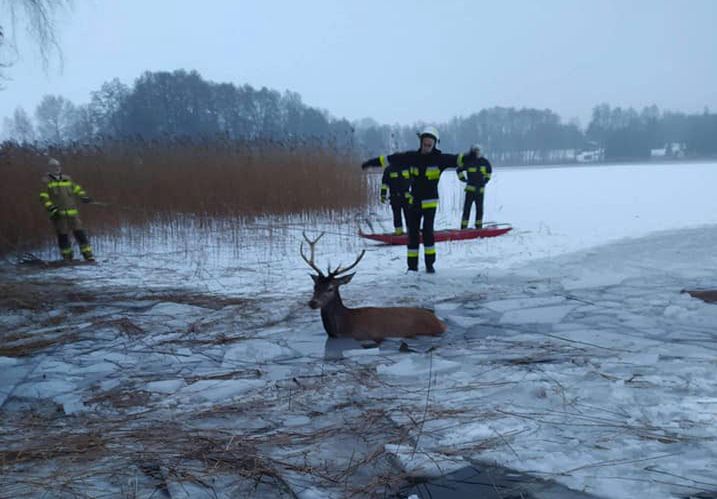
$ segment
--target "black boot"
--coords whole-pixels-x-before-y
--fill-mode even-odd
[[[435,270],[433,265],[431,264],[427,264],[426,267],[426,272],[429,273],[435,273]]]

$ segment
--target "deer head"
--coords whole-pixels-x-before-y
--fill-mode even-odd
[[[349,337],[359,340],[372,340],[378,342],[390,337],[438,336],[446,330],[446,326],[430,310],[408,307],[370,307],[348,308],[343,305],[338,288],[352,279],[354,273],[346,274],[357,265],[365,254],[365,250],[361,252],[354,262],[347,267],[339,266],[332,270],[329,266],[325,275],[314,261],[316,244],[323,234],[311,241],[304,233],[304,238],[310,249],[310,259],[305,256],[302,243],[300,249],[301,258],[317,273],[311,276],[314,281],[314,293],[308,304],[313,309],[320,308],[322,321],[327,334],[331,337]]]
[[[329,266],[325,275],[314,261],[315,255],[315,245],[325,233],[322,232],[318,237],[313,240],[309,239],[304,232],[302,234],[310,249],[310,257],[307,259],[303,249],[303,242],[301,243],[300,252],[302,258],[317,274],[310,274],[314,282],[314,292],[312,297],[308,304],[312,309],[323,308],[338,297],[338,289],[341,285],[348,284],[356,273],[346,274],[358,264],[365,254],[365,250],[363,250],[353,263],[347,267],[342,267],[341,264],[333,270]]]

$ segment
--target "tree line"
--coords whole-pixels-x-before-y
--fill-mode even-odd
[[[593,109],[592,119],[586,130],[586,137],[603,148],[606,160],[645,159],[650,157],[650,150],[666,146],[682,147],[686,156],[697,157],[711,157],[717,155],[717,114],[711,113],[706,109],[701,113],[690,115],[678,112],[661,112],[657,106],[646,107],[639,112],[632,108],[623,109],[619,107],[613,108],[606,104],[600,104]]]
[[[91,94],[90,103],[77,105],[60,95],[47,95],[39,103],[32,116],[21,107],[4,120],[4,134],[16,142],[45,145],[71,143],[93,144],[99,141],[132,139],[155,140],[182,137],[205,140],[216,138],[244,143],[269,141],[287,146],[300,144],[355,152],[361,155],[375,155],[396,150],[416,148],[415,132],[421,123],[409,125],[382,125],[370,119],[353,122],[332,116],[326,111],[306,105],[299,94],[287,91],[282,93],[272,89],[207,81],[196,71],[177,70],[170,72],[145,72],[130,86],[117,79],[107,82]],[[706,110],[702,113],[661,112],[655,105],[639,110],[600,104],[593,109],[591,121],[584,131],[576,122],[563,123],[559,115],[548,109],[497,107],[481,110],[466,117],[457,117],[446,123],[433,123],[441,132],[441,147],[449,151],[466,150],[471,143],[479,142],[495,162],[505,164],[536,164],[574,161],[577,153],[588,150],[598,151],[603,160],[641,160],[650,158],[651,150],[673,145],[688,157],[707,157],[717,155],[717,115]]]

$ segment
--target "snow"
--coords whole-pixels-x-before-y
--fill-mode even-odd
[[[261,219],[241,244],[223,231],[197,238],[197,245],[172,253],[173,241],[158,241],[145,248],[109,251],[109,242],[96,241],[100,265],[32,272],[2,268],[6,279],[30,280],[61,276],[86,290],[124,292],[95,312],[56,310],[45,317],[66,320],[31,327],[18,312],[0,318],[0,327],[18,336],[56,335],[64,340],[29,356],[1,357],[0,412],[4,425],[42,401],[58,405],[66,415],[92,421],[131,415],[135,424],[192,430],[215,430],[225,437],[218,449],[228,452],[240,442],[253,442],[298,497],[344,497],[349,478],[356,487],[397,468],[410,475],[438,476],[475,463],[496,463],[526,475],[552,480],[575,491],[611,498],[670,498],[717,491],[717,306],[688,296],[683,289],[717,288],[717,163],[497,169],[487,189],[486,219],[513,223],[514,231],[500,238],[438,244],[437,274],[405,273],[405,248],[378,245],[356,237],[356,219],[387,228],[392,224],[384,206],[353,218],[276,223]],[[444,337],[386,341],[380,346],[326,338],[318,312],[307,307],[313,284],[298,253],[302,230],[328,233],[316,247],[319,265],[349,263],[364,247],[368,251],[342,295],[347,306],[402,305],[432,307],[449,327]],[[455,227],[459,224],[462,193],[454,175],[447,171],[442,180],[438,227]],[[38,466],[31,481],[24,481],[22,471],[9,465],[0,470],[0,495],[39,492],[32,484],[53,475]],[[208,494],[202,483],[166,471],[164,480],[172,495]],[[223,496],[242,489],[240,473],[204,470],[197,461],[190,469],[226,486]],[[108,457],[93,464],[99,490],[122,491],[110,477],[118,469]],[[210,294],[233,302],[175,302],[167,291]],[[149,496],[153,486],[141,472],[134,485]],[[73,468],[58,457],[54,465],[71,476]],[[341,474],[368,456],[375,456],[351,473]],[[323,480],[333,472],[344,481]],[[267,497],[280,497],[278,484]],[[204,239],[215,242],[205,251]]]

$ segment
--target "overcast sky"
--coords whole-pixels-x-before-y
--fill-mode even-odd
[[[578,117],[584,127],[589,121],[592,107],[601,102],[638,108],[655,103],[661,108],[693,112],[717,108],[717,0],[504,0],[500,2],[471,0],[304,0],[215,0],[203,2],[180,0],[75,0],[73,9],[58,14],[57,25],[64,64],[60,70],[57,58],[45,72],[35,47],[19,38],[19,59],[5,73],[12,78],[0,93],[0,117],[9,115],[19,104],[31,113],[44,94],[61,94],[78,104],[88,102],[92,91],[116,76],[129,85],[145,70],[196,69],[208,80],[299,92],[307,104],[328,110],[332,115],[352,119],[371,117],[383,123],[439,122],[494,106],[550,108],[567,120]],[[1,24],[9,24],[4,10]]]

